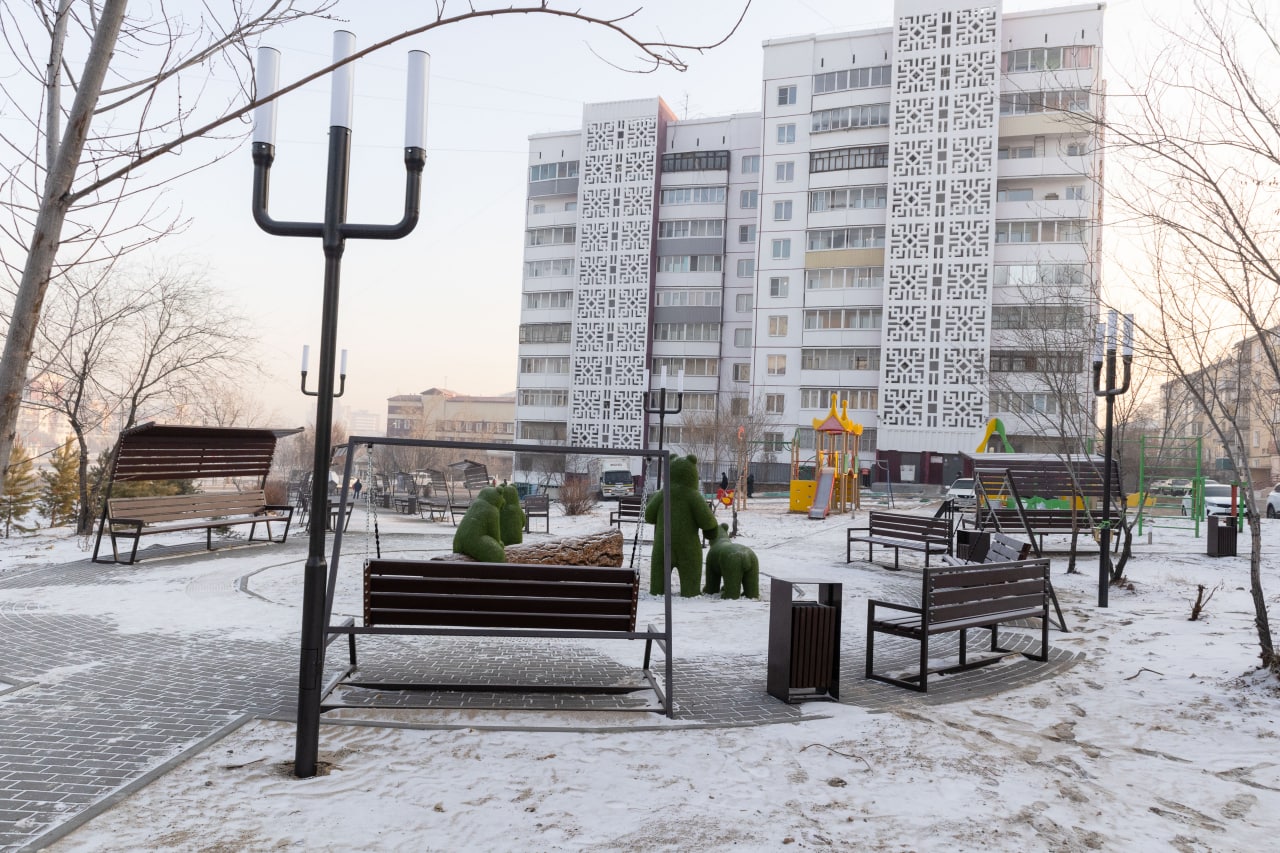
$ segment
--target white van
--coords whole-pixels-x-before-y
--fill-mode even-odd
[[[628,459],[623,457],[606,457],[600,460],[600,494],[605,498],[614,498],[634,495],[634,483],[632,473],[628,463]]]

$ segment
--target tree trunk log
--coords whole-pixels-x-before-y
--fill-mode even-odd
[[[577,566],[621,567],[623,563],[624,537],[620,530],[612,529],[577,537],[570,537],[509,546],[505,550],[508,563],[547,565]],[[470,557],[454,553],[432,558],[447,561],[471,561]]]

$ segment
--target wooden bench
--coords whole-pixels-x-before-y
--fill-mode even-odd
[[[999,624],[1027,618],[1039,618],[1041,622],[1041,649],[1039,655],[1023,654],[1035,660],[1047,661],[1050,593],[1049,559],[925,568],[920,605],[914,606],[869,599],[865,673],[867,678],[926,692],[928,674],[957,672],[992,663],[1014,652],[998,647]],[[915,640],[919,643],[918,674],[903,679],[874,673],[874,639],[878,632]],[[929,669],[929,640],[934,635],[954,631],[960,632],[959,663],[949,667]],[[991,631],[991,651],[999,654],[970,662],[967,656],[967,629],[986,628]],[[880,610],[892,611],[895,615],[881,615]]]
[[[856,542],[866,542],[869,547],[868,561],[872,560],[874,545],[893,548],[895,555],[894,569],[899,568],[899,549],[922,551],[925,555],[925,566],[929,565],[929,555],[936,553],[944,554],[951,553],[952,528],[948,518],[909,515],[889,512],[869,511],[867,527],[849,528],[847,532],[846,562],[852,562],[852,545]]]
[[[976,509],[972,516],[966,514],[961,524],[977,530],[994,530],[1010,532],[1023,532],[1040,537],[1041,550],[1043,550],[1043,539],[1046,534],[1074,534],[1093,531],[1088,516],[1083,510],[1059,509],[1023,509],[1022,514],[1030,528],[1028,532],[1016,508],[983,506]]]
[[[951,555],[943,555],[940,560],[947,565],[960,565],[1017,561],[1029,559],[1032,547],[1030,543],[1016,540],[997,531],[985,534],[988,538],[985,554],[978,560],[964,559]]]
[[[133,564],[136,560],[139,539],[145,535],[202,529],[206,531],[206,548],[211,551],[213,529],[246,524],[250,525],[249,541],[253,541],[258,523],[266,526],[268,541],[284,543],[293,514],[293,506],[267,504],[263,489],[244,492],[210,493],[108,499],[105,519],[100,527],[92,558],[93,562],[111,562]],[[104,534],[110,538],[113,561],[99,560],[99,548]],[[127,560],[121,561],[118,546],[119,539],[132,540],[132,546]],[[279,539],[272,538],[272,523],[283,523],[284,529]]]
[[[437,561],[370,559],[365,566],[363,627],[331,627],[330,632],[349,634],[351,672],[357,667],[356,634],[386,633],[456,636],[639,639],[645,641],[643,669],[649,687],[656,691],[666,713],[672,713],[668,695],[649,672],[652,646],[656,640],[665,657],[670,685],[669,633],[650,626],[646,631],[635,631],[640,574],[631,568],[483,563],[467,561]],[[537,690],[563,692],[628,693],[640,688],[632,685],[485,685],[476,690]],[[414,689],[459,689],[459,685],[414,685]]]
[[[625,523],[636,523],[644,521],[644,502],[642,497],[638,496],[631,496],[618,499],[618,507],[610,513],[609,524],[620,528]]]
[[[549,496],[545,494],[527,495],[520,503],[525,515],[525,524],[524,529],[526,533],[531,532],[531,519],[536,518],[544,519],[546,526],[545,532],[549,533],[549,525],[550,505]]]

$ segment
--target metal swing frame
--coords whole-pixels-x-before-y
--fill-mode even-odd
[[[349,662],[320,689],[317,699],[320,712],[346,706],[325,703],[329,695],[348,680],[357,669],[356,638],[361,635],[511,637],[644,640],[645,648],[642,672],[666,716],[675,719],[672,644],[671,542],[664,537],[662,560],[665,567],[664,600],[664,625],[660,629],[651,624],[644,630],[617,631],[547,628],[520,628],[373,626],[357,625],[349,618],[336,625],[333,620],[333,608],[345,530],[335,530],[325,596],[325,639],[321,646],[320,672],[324,671],[324,656],[330,643],[345,635],[349,641]],[[348,439],[343,483],[350,480],[357,447],[364,445],[371,455],[377,445],[511,453],[554,454],[565,456],[620,456],[656,460],[662,473],[663,513],[664,529],[670,529],[669,450],[621,450],[614,448],[550,445],[481,443],[367,436],[353,436]],[[534,685],[510,685],[497,689],[532,692],[618,693],[617,686],[572,685],[549,688]],[[664,666],[660,679],[650,668],[651,649],[655,643],[663,654]],[[446,689],[443,685],[398,684],[386,685],[384,689]],[[348,498],[347,489],[342,491],[339,511],[345,514]],[[365,707],[401,707],[373,704]],[[486,685],[484,690],[495,690],[494,685]],[[636,569],[637,590],[640,579]]]

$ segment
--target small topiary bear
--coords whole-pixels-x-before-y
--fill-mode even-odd
[[[459,523],[453,542],[453,551],[481,562],[496,563],[507,562],[502,539],[500,513],[505,501],[496,487],[486,487],[480,491]]]
[[[706,557],[706,593],[711,594],[721,591],[721,582],[723,578],[722,599],[737,599],[742,595],[754,599],[759,599],[759,569],[758,558],[748,546],[730,542],[727,524],[721,524],[707,536],[710,544]]]
[[[525,524],[525,514],[521,506],[518,490],[514,485],[505,485],[500,488],[504,503],[500,511],[501,537],[503,545],[521,544],[523,540],[523,532]]]
[[[702,566],[702,548],[698,533],[716,528],[715,518],[698,487],[697,458],[692,455],[673,458],[670,464],[671,524],[672,565],[679,572],[681,596],[693,597],[700,593]],[[663,493],[659,492],[648,500],[645,511],[645,522],[656,524],[651,561],[650,593],[657,595],[664,593],[666,580],[663,568],[663,557],[665,534],[662,508]]]

